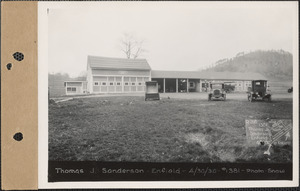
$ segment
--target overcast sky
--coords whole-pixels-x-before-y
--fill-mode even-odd
[[[243,51],[281,49],[292,52],[293,48],[292,38],[296,20],[296,2],[269,2],[265,3],[251,2],[228,3],[220,2],[125,2],[102,2],[92,3],[84,2],[77,5],[49,9],[48,19],[49,69],[50,73],[62,72],[67,73],[74,77],[86,69],[88,55],[125,58],[125,54],[120,51],[118,44],[124,32],[133,33],[137,38],[145,40],[144,47],[148,51],[139,57],[146,58],[153,70],[196,70],[224,58],[230,58]]]

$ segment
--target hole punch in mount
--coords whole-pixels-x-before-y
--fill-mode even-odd
[[[21,141],[23,138],[23,134],[21,132],[19,132],[17,133],[12,137],[17,141]]]
[[[15,52],[13,55],[14,59],[18,61],[22,61],[24,58],[24,54],[20,52]]]
[[[12,66],[12,65],[13,64],[9,63],[6,65],[8,70],[11,70]]]

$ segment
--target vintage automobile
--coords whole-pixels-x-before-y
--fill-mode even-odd
[[[208,100],[210,101],[214,99],[220,99],[224,101],[226,100],[226,93],[224,88],[225,86],[225,84],[221,82],[213,82],[211,83],[210,84],[210,91],[208,95]]]
[[[235,88],[235,84],[234,86],[232,83],[224,83],[224,89],[226,93],[230,93],[234,92]]]
[[[248,87],[247,95],[248,101],[253,102],[251,101],[258,100],[271,101],[271,93],[269,89],[268,88],[267,81],[265,80],[253,80],[251,83],[251,87]]]

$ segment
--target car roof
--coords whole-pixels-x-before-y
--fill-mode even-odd
[[[224,82],[211,82],[211,84],[224,84]]]
[[[268,81],[266,80],[251,80],[255,82],[258,81]]]

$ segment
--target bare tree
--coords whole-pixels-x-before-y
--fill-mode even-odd
[[[122,39],[119,41],[121,42],[120,44],[122,52],[124,52],[127,58],[130,59],[135,59],[139,57],[145,50],[143,47],[144,40],[139,40],[132,34],[128,33],[124,33]]]

